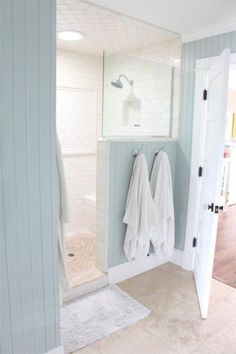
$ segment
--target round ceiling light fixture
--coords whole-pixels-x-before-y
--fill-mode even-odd
[[[84,35],[80,32],[79,31],[65,30],[66,31],[61,31],[57,32],[57,37],[62,40],[69,41],[78,41],[82,39]]]

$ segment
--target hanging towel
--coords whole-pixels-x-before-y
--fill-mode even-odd
[[[154,203],[151,195],[147,163],[144,155],[141,154],[136,157],[134,164],[127,198],[125,215],[123,221],[127,226],[123,249],[127,258],[131,260],[140,256],[145,257],[148,255],[150,246],[150,233],[151,229],[156,223],[156,216]]]
[[[175,237],[174,226],[174,212],[173,199],[172,184],[171,171],[168,157],[165,152],[159,152],[155,159],[151,175],[150,183],[151,191],[156,211],[157,219],[157,225],[152,228],[151,235],[151,241],[153,245],[154,249],[156,255],[161,258],[165,257],[169,257],[172,255],[174,248],[174,241]]]
[[[58,247],[58,251],[59,255],[58,259],[59,263],[59,272],[60,292],[61,304],[63,300],[63,294],[65,290],[69,288],[69,284],[67,274],[65,255],[64,238],[64,223],[68,222],[69,220],[67,193],[65,177],[64,168],[61,149],[60,144],[58,137],[56,139],[56,185],[57,207],[57,225]]]
[[[61,148],[60,143],[58,138],[57,136],[56,143],[56,155],[58,184],[58,199],[59,197],[58,205],[59,209],[58,216],[60,221],[64,223],[68,222],[69,220],[69,213],[67,193],[65,175],[63,162]]]

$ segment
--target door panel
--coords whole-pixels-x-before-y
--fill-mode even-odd
[[[220,199],[220,188],[224,146],[225,127],[226,121],[227,97],[230,52],[227,48],[214,62],[209,69],[207,73],[207,83],[208,97],[206,102],[203,141],[203,154],[202,158],[203,174],[201,182],[200,208],[198,222],[198,243],[196,253],[196,258],[194,272],[196,287],[198,295],[202,318],[207,318],[213,265],[217,230],[218,216],[213,210],[209,209],[209,204],[214,203],[214,206],[218,204]]]

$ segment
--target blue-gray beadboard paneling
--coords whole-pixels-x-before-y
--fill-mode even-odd
[[[151,169],[154,159],[154,152],[156,148],[159,148],[165,145],[165,150],[168,154],[171,166],[173,183],[175,178],[176,145],[176,141],[142,142],[131,142],[119,141],[119,142],[110,142],[110,153],[109,196],[109,203],[108,232],[109,236],[108,247],[108,267],[112,267],[118,265],[127,261],[127,260],[123,251],[123,245],[126,227],[122,222],[125,210],[125,206],[134,160],[132,152],[142,146],[142,150],[147,159],[149,170],[151,173]]]
[[[195,64],[197,59],[219,55],[224,48],[231,48],[231,52],[236,52],[236,32],[232,32],[188,43],[183,45],[182,60],[181,93],[180,108],[180,113],[179,136],[177,150],[175,191],[176,205],[178,205],[178,213],[176,219],[176,247],[180,249],[184,248],[188,200],[188,193],[190,169],[192,132],[193,120],[194,92],[195,77],[194,72]]]
[[[53,185],[55,166],[54,158],[55,154],[54,144],[55,122],[55,61],[56,5],[54,0],[34,1],[22,0],[0,1],[1,19],[1,92],[1,120],[0,133],[1,155],[0,220],[1,242],[1,354],[42,354],[59,345],[59,313],[57,270],[57,245],[55,231]]]

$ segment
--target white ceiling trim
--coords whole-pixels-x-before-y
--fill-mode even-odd
[[[233,31],[236,31],[236,18],[226,21],[213,25],[205,27],[203,27],[195,31],[194,31],[187,33],[181,35],[182,42],[185,43],[209,37],[226,33]]]

